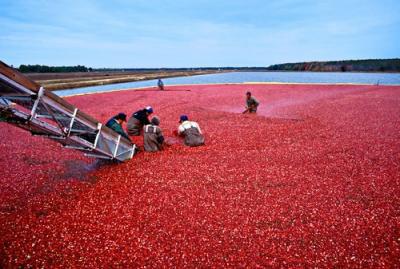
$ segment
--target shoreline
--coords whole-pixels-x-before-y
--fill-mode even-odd
[[[119,73],[114,74],[107,72],[101,75],[88,73],[84,73],[69,77],[61,78],[57,78],[58,73],[53,75],[56,77],[49,79],[36,79],[32,76],[37,74],[26,75],[30,78],[47,89],[51,91],[74,89],[86,87],[108,85],[113,84],[135,82],[158,79],[203,75],[224,73],[228,72],[226,71],[203,70],[205,71],[187,71],[165,72],[136,73],[132,72],[127,74]]]
[[[45,74],[42,76],[51,76],[46,79],[34,78],[41,75],[37,73],[32,73],[27,75],[36,82],[51,91],[66,90],[72,90],[82,88],[107,85],[141,82],[159,79],[178,78],[207,75],[215,75],[227,73],[311,73],[315,74],[320,73],[342,74],[346,73],[353,74],[359,74],[364,73],[369,74],[396,75],[400,73],[392,72],[340,72],[306,71],[289,71],[285,70],[281,71],[264,71],[219,70],[195,70],[191,71],[181,71],[159,72],[137,72],[121,73],[117,72],[113,73],[107,72],[101,73],[72,73],[70,76],[66,73]],[[368,83],[341,82],[337,83],[313,82],[260,82],[244,81],[242,82],[232,82],[235,83],[253,83],[294,84],[331,84],[335,85],[340,84],[348,84],[363,85]]]
[[[400,85],[386,85],[382,84],[376,85],[377,84],[357,83],[304,83],[298,82],[300,83],[294,82],[289,83],[283,82],[244,82],[240,83],[215,83],[193,84],[175,84],[164,86],[166,87],[198,86],[202,86],[225,85],[304,85],[327,86],[347,86],[351,85],[356,86],[377,86],[382,87],[380,86],[391,87],[399,87]],[[103,90],[91,92],[71,94],[69,95],[58,95],[63,98],[68,97],[80,96],[98,94],[107,93],[111,93],[123,91],[132,91],[139,90],[157,88],[154,86],[147,86],[143,87],[131,88],[127,88],[108,90]],[[52,92],[57,94],[58,89]],[[80,88],[74,88],[76,89],[71,89],[71,91],[79,89]],[[65,91],[64,89],[59,91]]]

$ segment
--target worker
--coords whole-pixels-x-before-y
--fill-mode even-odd
[[[19,118],[14,115],[15,111],[14,107],[17,105],[14,103],[10,102],[6,99],[2,100],[4,98],[0,98],[0,122],[18,122]]]
[[[250,91],[249,90],[246,94],[246,110],[242,113],[256,113],[258,108],[259,104],[258,100],[254,97],[252,95]]]
[[[119,134],[123,137],[131,141],[131,140],[127,134],[125,132],[122,127],[123,122],[126,122],[127,116],[125,113],[120,113],[118,114],[107,121],[106,126]]]
[[[0,97],[0,122],[5,122],[10,121],[13,117],[14,116],[13,109],[16,105],[16,104],[11,102],[7,99],[2,97]]]
[[[157,83],[160,90],[164,90],[164,84],[162,80],[160,79],[158,79],[158,83]]]
[[[127,126],[128,135],[139,136],[144,125],[146,125],[150,124],[150,122],[148,118],[149,115],[153,113],[153,107],[149,106],[147,107],[132,114],[132,115],[128,121]]]
[[[154,116],[151,120],[150,124],[146,125],[143,127],[144,135],[144,147],[145,151],[150,152],[155,152],[161,150],[163,146],[164,140],[164,139],[161,128],[159,127],[160,121],[160,119],[156,116]]]
[[[193,147],[203,145],[205,140],[198,123],[189,120],[187,115],[182,115],[181,114],[179,123],[178,132],[179,135],[184,137],[184,143],[185,145]]]

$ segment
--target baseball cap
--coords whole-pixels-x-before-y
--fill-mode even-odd
[[[180,117],[180,121],[178,122],[183,122],[188,120],[188,116],[186,115],[181,115]]]
[[[151,106],[147,106],[145,109],[147,112],[151,114],[152,112],[153,114],[153,108]]]

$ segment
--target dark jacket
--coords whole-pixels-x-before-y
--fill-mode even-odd
[[[134,113],[133,113],[132,117],[133,117],[140,121],[140,122],[143,126],[149,124],[150,124],[150,122],[148,118],[147,111],[148,110],[142,109],[144,110],[140,110]]]
[[[119,124],[117,120],[114,117],[107,121],[106,126],[119,134],[123,137],[131,141],[130,137],[126,134],[121,125],[122,124]]]
[[[164,86],[164,84],[160,78],[158,81],[158,87],[163,88]]]
[[[145,125],[151,124],[148,118],[147,112],[144,108],[143,110],[140,110],[132,114],[132,115],[129,119],[127,124],[127,128],[129,135],[139,136],[142,128]]]

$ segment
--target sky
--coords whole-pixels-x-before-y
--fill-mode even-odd
[[[290,62],[382,58],[400,58],[400,0],[222,0],[112,0],[57,0],[0,0],[0,59],[10,65],[31,64],[56,65],[84,65],[88,67],[142,68],[173,67],[265,66],[273,64]]]

